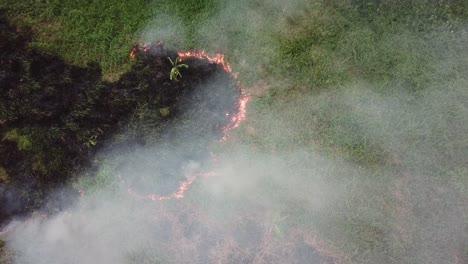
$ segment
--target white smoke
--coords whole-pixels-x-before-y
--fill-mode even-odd
[[[468,124],[467,53],[467,34],[462,31],[449,38],[446,32],[435,31],[432,54],[440,60],[431,66],[433,75],[447,76],[446,81],[430,85],[419,91],[407,91],[404,82],[398,87],[361,79],[306,96],[291,96],[283,102],[275,102],[265,109],[260,98],[252,102],[247,121],[224,143],[214,143],[213,149],[215,160],[207,165],[191,157],[181,161],[175,158],[189,142],[147,146],[124,158],[132,162],[124,169],[126,180],[146,178],[148,185],[164,183],[163,176],[153,165],[164,158],[184,179],[195,172],[209,170],[213,175],[200,178],[193,184],[183,200],[151,201],[130,195],[126,184],[121,184],[116,170],[108,173],[109,181],[86,195],[66,211],[45,217],[37,215],[24,221],[14,222],[6,236],[8,250],[14,253],[13,264],[43,263],[117,264],[134,263],[319,263],[323,261],[310,250],[301,254],[298,240],[307,242],[308,248],[319,248],[322,255],[343,254],[346,263],[424,263],[457,263],[453,253],[466,245],[466,205],[459,202],[467,200],[468,173],[466,161]],[[254,37],[264,30],[283,31],[284,20],[304,7],[304,1],[267,1],[269,10],[254,7],[248,1],[231,2],[203,25],[198,33],[204,43],[213,50],[232,52],[239,67],[256,69],[257,58],[273,56],[278,52],[276,43],[257,43]],[[186,32],[179,19],[165,15],[159,17],[143,32],[143,39],[163,39],[176,43],[184,43]],[[316,242],[317,237],[326,237],[327,243]],[[236,35],[246,42],[232,43]],[[397,34],[391,38],[397,42],[403,35]],[[352,153],[358,151],[364,153],[357,159]],[[263,45],[261,49],[249,48]]]

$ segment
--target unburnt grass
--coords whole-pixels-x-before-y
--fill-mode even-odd
[[[153,233],[147,235],[148,239],[144,244],[148,247],[135,254],[129,254],[129,263],[147,263],[161,261],[161,263],[288,263],[300,264],[311,263],[336,264],[344,263],[341,257],[333,253],[328,246],[311,233],[303,230],[293,229],[279,234],[275,229],[275,225],[266,221],[270,213],[266,211],[243,213],[238,214],[227,221],[221,221],[211,218],[195,205],[185,200],[169,205],[165,203],[155,203],[153,207],[155,211],[148,220],[154,226]]]

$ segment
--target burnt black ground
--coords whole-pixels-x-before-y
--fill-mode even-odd
[[[169,76],[172,66],[168,58],[176,59],[177,53],[155,45],[145,52],[138,48],[132,68],[116,82],[111,83],[102,80],[101,69],[97,63],[82,67],[67,64],[60,57],[27,47],[32,36],[29,30],[10,25],[0,14],[0,168],[3,175],[0,179],[0,223],[15,215],[23,214],[44,206],[45,198],[54,193],[55,207],[66,206],[61,200],[72,200],[69,195],[61,195],[55,190],[67,191],[63,189],[67,182],[85,169],[89,170],[100,165],[94,161],[99,150],[108,149],[130,153],[147,144],[174,145],[180,150],[174,155],[180,160],[202,159],[208,156],[210,143],[222,137],[222,129],[229,121],[225,114],[235,112],[239,92],[233,79],[221,66],[197,59],[188,59],[182,63],[189,64],[189,69],[181,69],[182,77],[179,81],[171,81]],[[181,179],[178,175],[169,184],[170,190]],[[72,198],[76,193],[70,190]],[[161,171],[170,170],[162,167]]]

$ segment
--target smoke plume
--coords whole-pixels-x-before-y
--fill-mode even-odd
[[[169,141],[156,141],[123,153],[108,148],[106,155],[113,158],[100,168],[94,187],[84,191],[84,195],[68,208],[52,215],[34,215],[25,220],[13,221],[4,236],[9,250],[14,254],[13,263],[26,264],[78,263],[82,264],[173,263],[411,263],[462,263],[466,258],[466,235],[468,171],[466,162],[468,125],[467,52],[468,38],[465,30],[449,32],[437,29],[427,37],[433,40],[428,44],[430,75],[418,85],[407,80],[372,80],[358,75],[353,81],[337,84],[326,90],[318,90],[306,96],[291,95],[284,101],[269,101],[268,97],[254,99],[249,105],[247,120],[238,128],[231,131],[225,142],[209,134],[209,140],[184,129],[188,122],[199,123],[198,116],[186,116],[168,128]],[[196,33],[201,41],[197,44],[221,52],[229,50],[234,62],[241,70],[252,69],[252,75],[261,76],[258,63],[267,63],[279,53],[279,44],[257,36],[265,32],[283,34],[286,30],[287,19],[297,14],[306,6],[305,1],[266,1],[268,9],[255,7],[256,1],[230,1],[204,23]],[[142,40],[164,39],[171,43],[186,43],[188,30],[179,17],[159,16],[143,31]],[[183,199],[174,198],[162,201],[148,199],[148,194],[167,195],[177,191],[179,183],[195,173],[202,175],[190,186]],[[411,34],[398,32],[388,38],[389,44],[399,51],[412,48],[403,40]],[[198,148],[202,143],[211,155],[202,155],[189,149]],[[82,186],[90,179],[80,179],[76,185]],[[236,36],[242,40],[232,43]],[[416,59],[404,57],[402,61]]]

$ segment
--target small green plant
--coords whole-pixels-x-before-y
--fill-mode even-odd
[[[97,135],[90,135],[92,136],[88,137],[86,142],[85,143],[85,144],[87,147],[96,146],[97,142]]]
[[[173,80],[178,81],[178,78],[181,78],[182,76],[179,70],[181,68],[188,68],[188,65],[186,64],[178,64],[180,61],[180,57],[177,57],[174,62],[169,56],[168,58],[173,67],[172,68],[170,74],[170,80]]]

